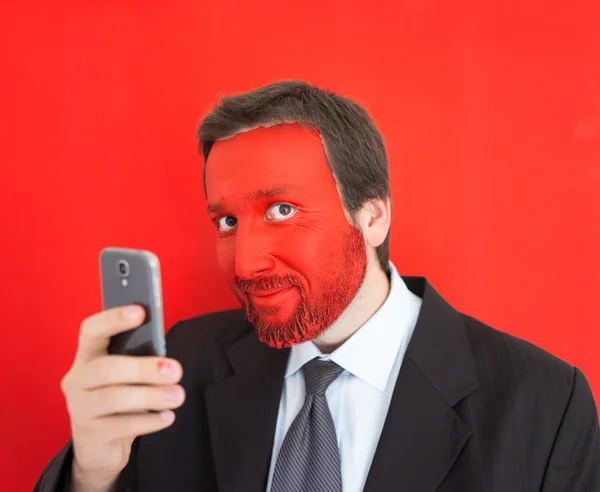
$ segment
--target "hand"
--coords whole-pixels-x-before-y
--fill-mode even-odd
[[[137,436],[156,432],[171,425],[176,417],[172,409],[181,406],[185,398],[184,390],[178,383],[182,376],[182,367],[176,360],[158,357],[107,355],[110,337],[138,326],[144,321],[144,310],[138,306],[127,306],[112,309],[93,315],[82,322],[80,330],[78,349],[72,366],[61,382],[61,388],[65,397],[70,418],[74,456],[73,461],[73,490],[110,490],[129,459],[132,443]]]

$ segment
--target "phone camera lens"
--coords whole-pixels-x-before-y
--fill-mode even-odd
[[[129,274],[129,267],[128,263],[124,260],[119,260],[117,263],[117,270],[118,274],[122,277],[127,277]]]

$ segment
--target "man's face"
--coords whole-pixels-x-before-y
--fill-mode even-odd
[[[362,234],[346,217],[333,177],[328,167],[323,145],[317,132],[286,124],[252,130],[215,143],[211,150],[206,169],[206,182],[210,217],[218,228],[217,251],[219,266],[231,288],[242,304],[261,341],[278,348],[291,346],[317,337],[338,318],[354,297],[363,280],[366,267],[366,249]]]

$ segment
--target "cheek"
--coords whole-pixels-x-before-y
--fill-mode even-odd
[[[344,238],[349,229],[350,225],[344,217],[344,221],[321,220],[314,220],[295,227],[285,234],[278,243],[280,254],[290,266],[297,268],[300,272],[306,275],[317,275],[325,271],[335,270],[344,259],[343,250]]]
[[[230,238],[217,238],[216,248],[217,260],[219,268],[222,273],[228,281],[235,279],[235,241]]]

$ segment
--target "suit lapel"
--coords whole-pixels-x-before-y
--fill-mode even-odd
[[[221,382],[206,389],[208,416],[216,472],[220,492],[230,492],[242,490],[249,492],[264,492],[269,469],[274,435],[287,358],[289,350],[275,350],[259,342],[254,331],[250,332],[226,352],[234,374]]]
[[[434,492],[443,481],[470,435],[470,430],[454,410],[453,406],[478,387],[479,383],[461,316],[438,295],[424,278],[403,278],[409,289],[424,299],[421,311],[398,377],[384,426],[364,488],[364,492],[388,492],[392,486],[413,492]],[[205,390],[213,457],[220,492],[265,492],[279,404],[289,350],[275,350],[259,342],[253,329],[226,352],[234,374]]]
[[[444,301],[423,278],[403,278],[412,292],[423,298],[423,305],[397,380],[387,416],[365,486],[364,492],[388,492],[392,486],[413,492],[434,492],[445,478],[462,448],[470,436],[470,431],[454,410],[453,406],[478,387],[478,380],[461,316]]]

